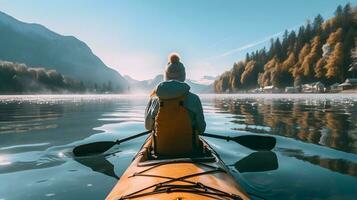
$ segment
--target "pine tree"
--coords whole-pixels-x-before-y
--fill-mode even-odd
[[[321,32],[322,28],[323,27],[321,27],[324,21],[323,17],[319,14],[314,18],[313,24],[313,28],[314,32],[315,33],[319,34]]]
[[[278,59],[280,59],[278,60],[284,59],[284,55],[282,47],[282,45],[279,38],[277,38],[274,45],[275,47],[275,54],[277,58]]]
[[[309,20],[307,20],[307,23],[305,27],[304,38],[305,42],[310,41],[313,35],[312,36],[313,32],[312,25],[311,26],[311,21]]]
[[[339,17],[343,15],[343,9],[341,5],[339,5],[335,11],[335,13],[334,11],[335,17]]]
[[[235,63],[232,70],[231,74],[232,78],[230,82],[231,88],[236,89],[238,89],[241,85],[241,76],[244,71],[245,67],[243,62],[237,62],[239,63]]]

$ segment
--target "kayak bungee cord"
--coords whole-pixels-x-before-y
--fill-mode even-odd
[[[248,194],[239,186],[230,173],[227,167],[220,158],[218,154],[200,137],[202,144],[202,152],[190,156],[186,155],[175,157],[162,156],[158,159],[152,151],[152,136],[149,136],[134,158],[131,164],[121,177],[118,182],[107,196],[106,200],[147,199],[156,199],[160,200],[169,199],[179,199],[232,200],[249,200]]]
[[[170,180],[165,181],[146,187],[127,195],[121,197],[120,199],[126,199],[135,198],[143,196],[161,193],[180,192],[188,192],[198,194],[205,196],[222,196],[230,198],[235,200],[239,200],[241,199],[238,195],[225,192],[205,185],[205,184],[198,182],[193,182],[186,179],[190,178],[213,173],[228,173],[222,168],[217,168],[213,166],[200,162],[187,161],[189,163],[193,163],[202,165],[206,167],[213,168],[212,170],[183,176],[175,178],[164,176],[149,174],[145,174],[143,173],[149,171],[152,169],[160,166],[175,163],[173,162],[166,162],[155,165],[145,170],[135,173],[131,176],[129,178],[137,176],[142,176],[158,178],[169,179]],[[182,185],[168,184],[177,181],[192,184],[190,185]],[[139,193],[154,187],[154,190],[149,192],[143,193]]]

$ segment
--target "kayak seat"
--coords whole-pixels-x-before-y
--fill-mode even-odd
[[[206,157],[188,158],[181,158],[165,159],[153,160],[149,160],[141,162],[140,161],[138,165],[139,167],[155,165],[166,163],[164,164],[173,163],[210,163],[215,162],[217,161],[215,157],[211,156],[213,157]]]
[[[149,153],[148,158],[150,160],[158,160],[165,159],[182,158],[191,158],[204,157],[211,153],[209,152],[202,146],[202,142],[201,141],[198,145],[198,148],[194,149],[191,153],[182,153],[179,155],[174,154],[172,155],[164,155],[160,154],[158,155],[154,149],[154,148],[149,149],[148,152]]]
[[[138,166],[146,166],[155,165],[163,163],[178,163],[182,162],[185,163],[190,162],[188,163],[205,162],[215,162],[217,161],[215,156],[213,156],[211,151],[209,151],[207,147],[203,147],[201,144],[202,150],[198,151],[192,154],[187,155],[173,156],[159,156],[155,155],[154,150],[153,152],[152,146],[142,153],[144,154],[142,158],[138,164]]]

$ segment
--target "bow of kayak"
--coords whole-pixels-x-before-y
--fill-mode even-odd
[[[150,152],[152,141],[151,137],[149,137],[131,164],[107,197],[106,200],[131,199],[154,199],[158,200],[163,199],[173,199],[177,200],[186,199],[250,199],[244,191],[236,182],[226,167],[217,154],[203,139],[201,139],[204,149],[204,156],[189,158],[157,159],[151,159]]]

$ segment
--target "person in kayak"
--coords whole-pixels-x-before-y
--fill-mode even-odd
[[[156,156],[176,156],[191,155],[199,152],[200,147],[198,135],[205,131],[206,125],[203,113],[203,110],[200,99],[197,95],[190,92],[190,86],[184,82],[186,78],[185,67],[180,61],[180,58],[178,54],[171,54],[167,65],[165,69],[164,77],[164,81],[158,84],[151,95],[145,111],[145,126],[147,130],[153,130],[153,149]]]

